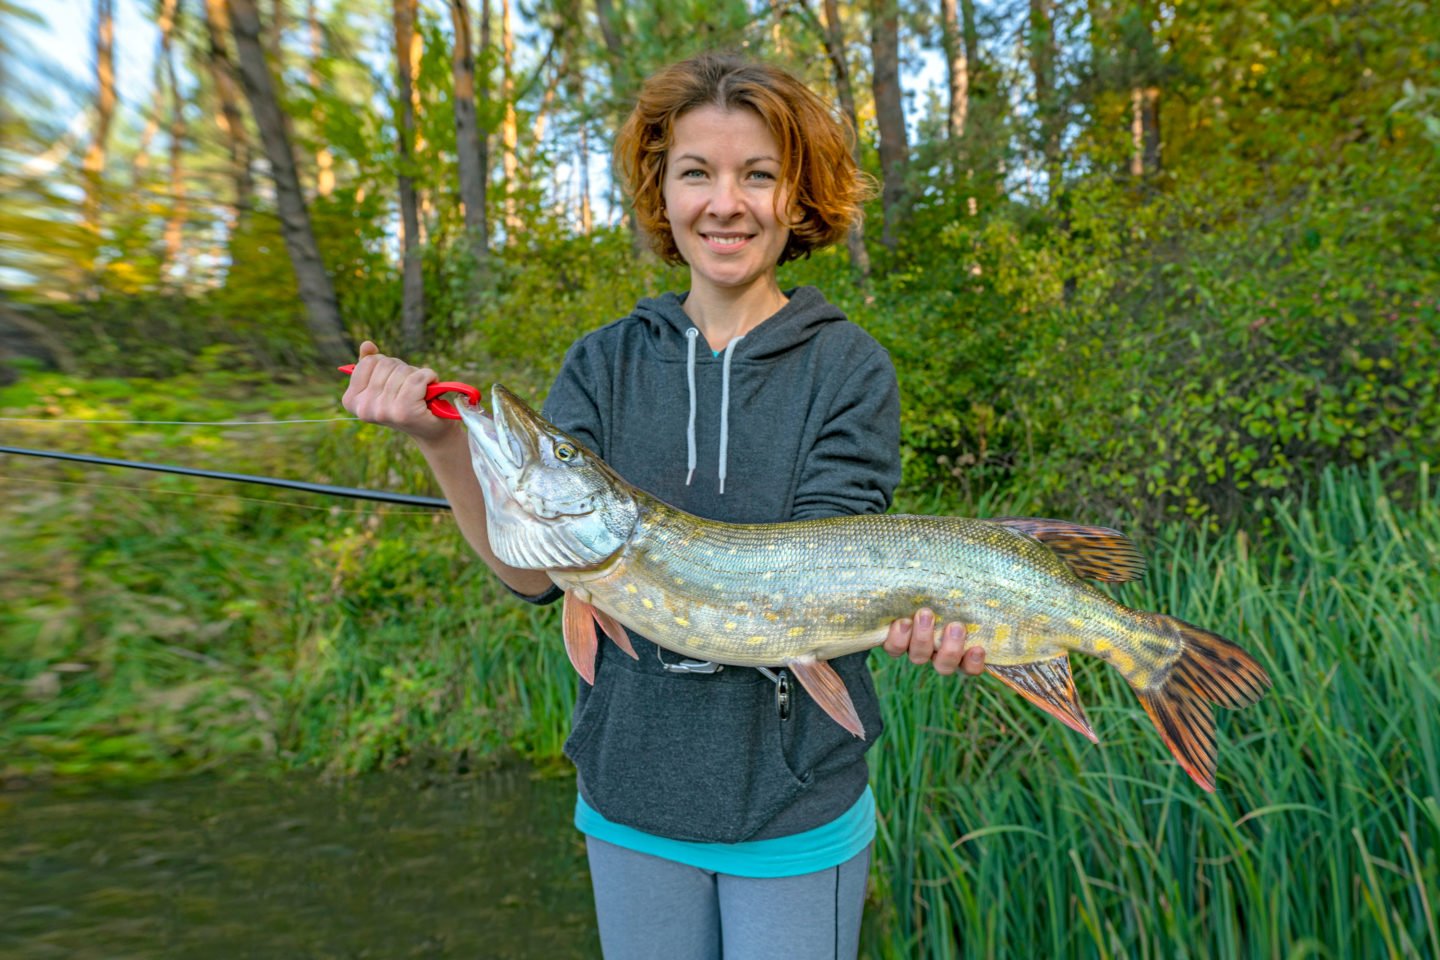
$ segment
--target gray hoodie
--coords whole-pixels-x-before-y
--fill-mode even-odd
[[[547,418],[601,456],[628,481],[688,513],[729,522],[775,522],[886,510],[900,476],[898,387],[889,354],[812,287],[790,290],[788,304],[716,357],[682,309],[683,295],[641,300],[631,315],[582,337],[572,347],[543,408]],[[727,667],[711,674],[676,670],[681,658],[632,633],[639,662],[602,644],[595,685],[581,684],[566,752],[576,765],[583,799],[609,820],[675,839],[728,842],[788,835],[827,823],[851,807],[864,789],[868,773],[863,754],[883,729],[865,652],[832,661],[850,692],[870,739],[855,739],[821,711],[788,676],[790,707],[783,718],[777,704],[778,684],[755,669]]]

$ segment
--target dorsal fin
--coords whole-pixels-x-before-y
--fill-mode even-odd
[[[1141,578],[1145,568],[1145,559],[1131,540],[1124,534],[1111,528],[1081,525],[1054,519],[1018,517],[996,517],[988,521],[1013,529],[1041,542],[1067,564],[1077,576],[1086,579],[1113,582],[1122,582]]]

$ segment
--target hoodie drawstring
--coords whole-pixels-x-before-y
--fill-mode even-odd
[[[686,485],[688,486],[693,478],[697,462],[695,431],[696,409],[697,405],[695,383],[696,344],[699,334],[698,328],[692,327],[686,331],[687,345],[687,377],[689,400],[689,410],[687,428],[687,474]]]
[[[697,405],[695,381],[696,346],[699,335],[699,328],[691,327],[684,332],[687,339],[687,380],[689,399],[689,409],[686,435],[687,439],[687,486],[692,482],[697,462],[695,426]],[[745,335],[733,337],[724,350],[719,449],[719,493],[723,495],[728,464],[728,418],[730,399],[731,360],[735,347]]]
[[[727,346],[724,353],[721,410],[721,425],[719,443],[719,464],[718,468],[719,484],[719,493],[723,495],[728,462],[728,416],[730,401],[730,376],[732,355],[735,347],[745,336],[741,335],[733,338]]]

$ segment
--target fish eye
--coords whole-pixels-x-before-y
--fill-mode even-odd
[[[569,462],[575,457],[577,452],[575,447],[571,444],[565,442],[561,442],[556,444],[553,451],[556,458],[563,462]]]

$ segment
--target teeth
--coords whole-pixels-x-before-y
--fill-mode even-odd
[[[712,235],[709,239],[718,244],[723,245],[736,245],[743,242],[746,238],[742,237],[720,237]]]

